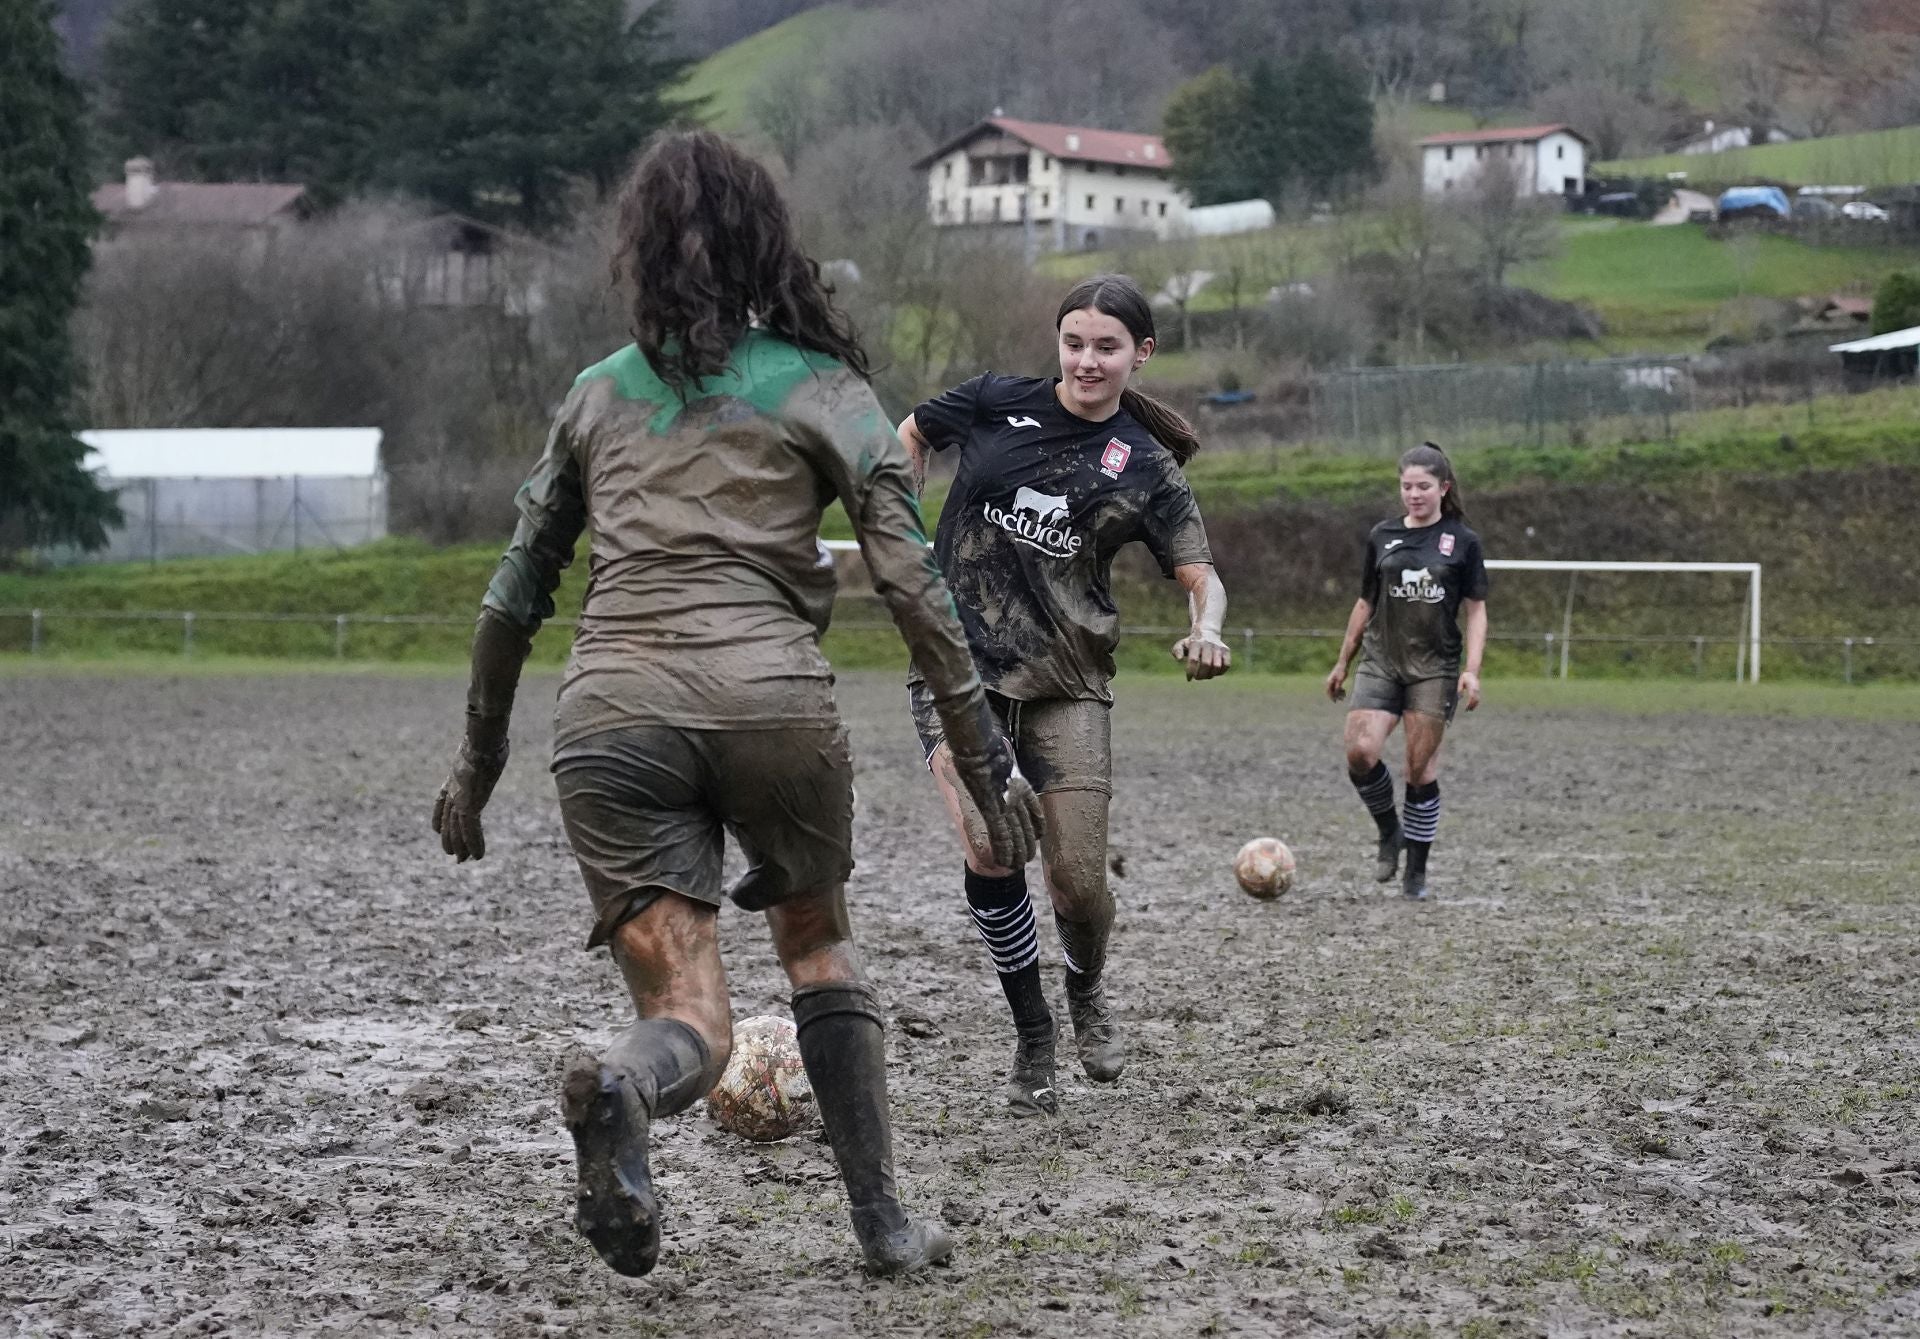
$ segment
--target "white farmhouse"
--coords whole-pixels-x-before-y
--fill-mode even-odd
[[[1532,194],[1571,197],[1585,193],[1589,141],[1563,123],[1543,126],[1441,133],[1417,141],[1423,155],[1423,187],[1428,196],[1467,192],[1490,161],[1500,160],[1510,165],[1523,189]]]
[[[927,175],[930,218],[936,225],[1015,228],[1025,231],[1035,243],[1061,248],[1095,248],[1135,233],[1165,238],[1186,221],[1188,197],[1168,179],[1171,157],[1159,136],[1024,121],[997,115],[983,121],[914,164]]]

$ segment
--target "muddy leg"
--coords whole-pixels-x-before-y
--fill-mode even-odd
[[[1103,975],[1116,908],[1106,877],[1109,796],[1099,790],[1053,790],[1041,797],[1046,824],[1042,853],[1043,867],[1065,965],[1068,1002],[1082,1069],[1094,1082],[1112,1082],[1120,1076],[1126,1060],[1126,1043],[1114,1020],[1104,992]]]
[[[869,1270],[881,1274],[898,1273],[938,1261],[950,1253],[952,1242],[941,1226],[912,1217],[900,1204],[894,1174],[884,1051],[883,1018],[876,995],[864,981],[852,940],[842,886],[801,895],[768,911],[776,951],[794,989],[792,1004],[801,1052],[849,1199],[851,1219]]]
[[[563,1084],[563,1113],[575,1144],[578,1169],[576,1225],[610,1267],[627,1276],[645,1275],[656,1265],[659,1248],[659,1216],[647,1159],[651,1121],[683,1110],[712,1086],[724,1068],[732,1048],[728,996],[717,944],[715,907],[667,892],[615,932],[613,950],[641,1017],[621,1034],[598,1061],[584,1059],[570,1067]]]

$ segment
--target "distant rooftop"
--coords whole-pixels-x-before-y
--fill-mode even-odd
[[[1585,143],[1590,141],[1566,124],[1553,124],[1511,128],[1491,128],[1469,131],[1444,132],[1427,136],[1417,141],[1418,146],[1433,146],[1536,141],[1555,133],[1569,134]]]
[[[999,131],[1059,159],[1163,170],[1171,165],[1172,158],[1160,136],[1154,135],[1020,120],[998,115],[987,118],[916,162],[916,170],[924,168],[989,129]]]

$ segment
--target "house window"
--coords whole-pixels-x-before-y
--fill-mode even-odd
[[[1445,161],[1449,162],[1453,161],[1454,150],[1451,146],[1447,146],[1444,151]]]
[[[1475,155],[1476,161],[1482,159],[1484,152],[1484,146],[1476,145],[1475,148]]]
[[[1124,198],[1116,196],[1114,201],[1115,205],[1115,212],[1118,213],[1124,212]]]
[[[1051,170],[1054,164],[1051,156],[1043,156],[1043,170]]]
[[[943,174],[945,179],[951,179],[953,172],[953,163],[950,161],[943,165]]]
[[[1556,145],[1556,159],[1564,159],[1564,145]]]
[[[992,199],[992,220],[999,221],[1001,217],[1001,210],[1002,202],[1000,197],[997,193]]]
[[[1158,206],[1158,215],[1163,218],[1166,216],[1167,206],[1165,202],[1161,202]]]
[[[938,201],[937,208],[938,216],[943,219],[950,217],[950,205],[948,199],[943,197]]]
[[[1143,216],[1150,214],[1150,202],[1143,198],[1140,203],[1140,209]]]
[[[1090,211],[1095,208],[1095,198],[1091,193],[1085,196],[1085,208]]]
[[[1042,192],[1040,200],[1040,205],[1043,209],[1050,206],[1050,192]]]

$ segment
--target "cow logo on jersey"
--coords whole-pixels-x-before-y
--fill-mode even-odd
[[[1068,498],[1064,495],[1050,495],[1022,485],[1016,490],[1010,511],[989,500],[983,504],[983,515],[990,522],[1006,531],[1016,540],[1051,556],[1064,558],[1073,556],[1083,547],[1084,539],[1064,528],[1068,513]]]
[[[1455,547],[1455,536],[1451,533],[1440,535],[1438,549],[1441,556],[1448,557],[1453,554]]]
[[[1388,586],[1388,594],[1395,598],[1432,604],[1441,603],[1446,597],[1445,586],[1435,581],[1429,568],[1404,570],[1400,575],[1400,584]]]
[[[1007,420],[1009,426],[1017,428],[1024,427],[1039,427],[1040,423],[1036,418],[1029,416],[1009,416]]]
[[[1131,447],[1118,439],[1109,439],[1101,458],[1101,472],[1110,478],[1117,479],[1130,460]]]

